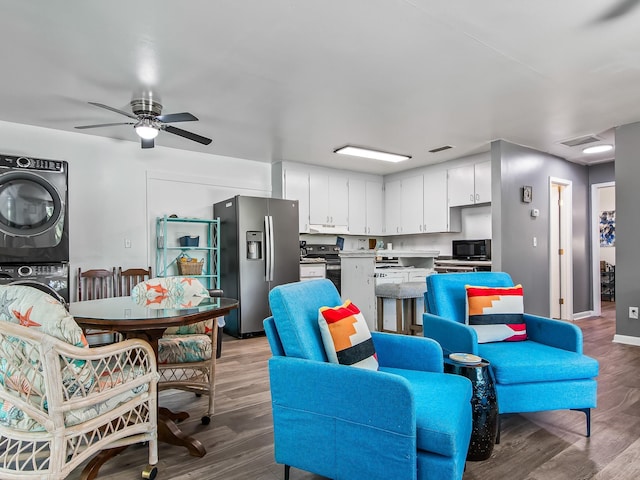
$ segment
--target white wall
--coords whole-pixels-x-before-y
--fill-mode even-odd
[[[598,188],[599,198],[598,216],[602,211],[615,211],[615,186]],[[608,262],[610,264],[615,265],[615,245],[608,247],[600,247],[600,260]]]
[[[48,129],[5,122],[0,122],[0,153],[69,161],[69,216],[71,285],[69,290],[74,293],[77,268],[145,267],[154,264],[154,253],[151,249],[154,217],[165,213],[212,218],[212,206],[214,202],[240,193],[268,197],[271,191],[270,164],[246,160],[161,147],[142,150],[137,142],[114,140],[92,135]],[[131,240],[131,248],[125,248],[125,239]]]

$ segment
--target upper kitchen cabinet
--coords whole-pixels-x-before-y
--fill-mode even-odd
[[[349,233],[355,235],[381,235],[383,232],[383,223],[382,223],[384,203],[383,192],[383,185],[381,181],[371,181],[358,178],[349,178],[349,198],[348,219]]]
[[[401,214],[402,228],[401,233],[407,234],[422,233],[424,223],[423,206],[424,202],[423,195],[423,175],[417,175],[417,176],[406,178],[402,180],[401,204]]]
[[[366,181],[366,204],[367,234],[370,235],[381,235],[383,231],[384,193],[383,185],[382,181]]]
[[[401,180],[394,180],[392,181],[385,182],[384,203],[385,234],[390,235],[403,233],[401,232],[402,226],[401,215],[402,207],[401,198],[402,184]]]
[[[299,233],[309,233],[309,208],[310,204],[309,191],[309,173],[307,169],[301,168],[295,164],[291,165],[287,164],[277,163],[272,168],[272,195],[277,198],[283,198],[293,200],[298,200],[299,212]]]
[[[424,184],[424,191],[423,195],[424,203],[424,218],[423,233],[455,232],[460,231],[461,227],[460,216],[451,216],[448,204],[447,191],[447,170],[441,170],[439,171],[426,171],[423,177]]]
[[[344,227],[344,232],[348,232],[348,203],[349,199],[348,180],[346,176],[337,176],[319,172],[311,171],[309,174],[309,211],[310,225],[315,225],[337,227]]]
[[[477,163],[449,169],[448,172],[448,188],[449,206],[452,207],[478,204],[491,202],[491,161],[485,161]]]
[[[385,183],[385,193],[384,197],[385,209],[385,233],[388,235],[422,233],[423,225],[423,180],[422,175],[419,175],[398,180],[393,180]]]

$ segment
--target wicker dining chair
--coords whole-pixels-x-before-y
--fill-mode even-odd
[[[146,442],[148,450],[148,465],[142,473],[143,478],[152,479],[157,475],[157,375],[155,353],[145,341],[135,339],[104,347],[89,348],[80,328],[64,307],[45,292],[25,285],[8,285],[0,287],[0,353],[2,359],[0,401],[0,478],[9,480],[26,479],[63,480],[76,468],[105,450]],[[86,465],[82,478],[94,478],[93,461]]]

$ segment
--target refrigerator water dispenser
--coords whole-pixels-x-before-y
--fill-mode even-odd
[[[254,260],[259,260],[262,258],[262,254],[263,232],[257,231],[246,231],[246,251],[247,259]]]

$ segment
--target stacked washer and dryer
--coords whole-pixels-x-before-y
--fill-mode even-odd
[[[68,164],[64,161],[40,159],[0,154],[0,284],[21,283],[33,286],[69,302],[69,245],[68,222]]]

